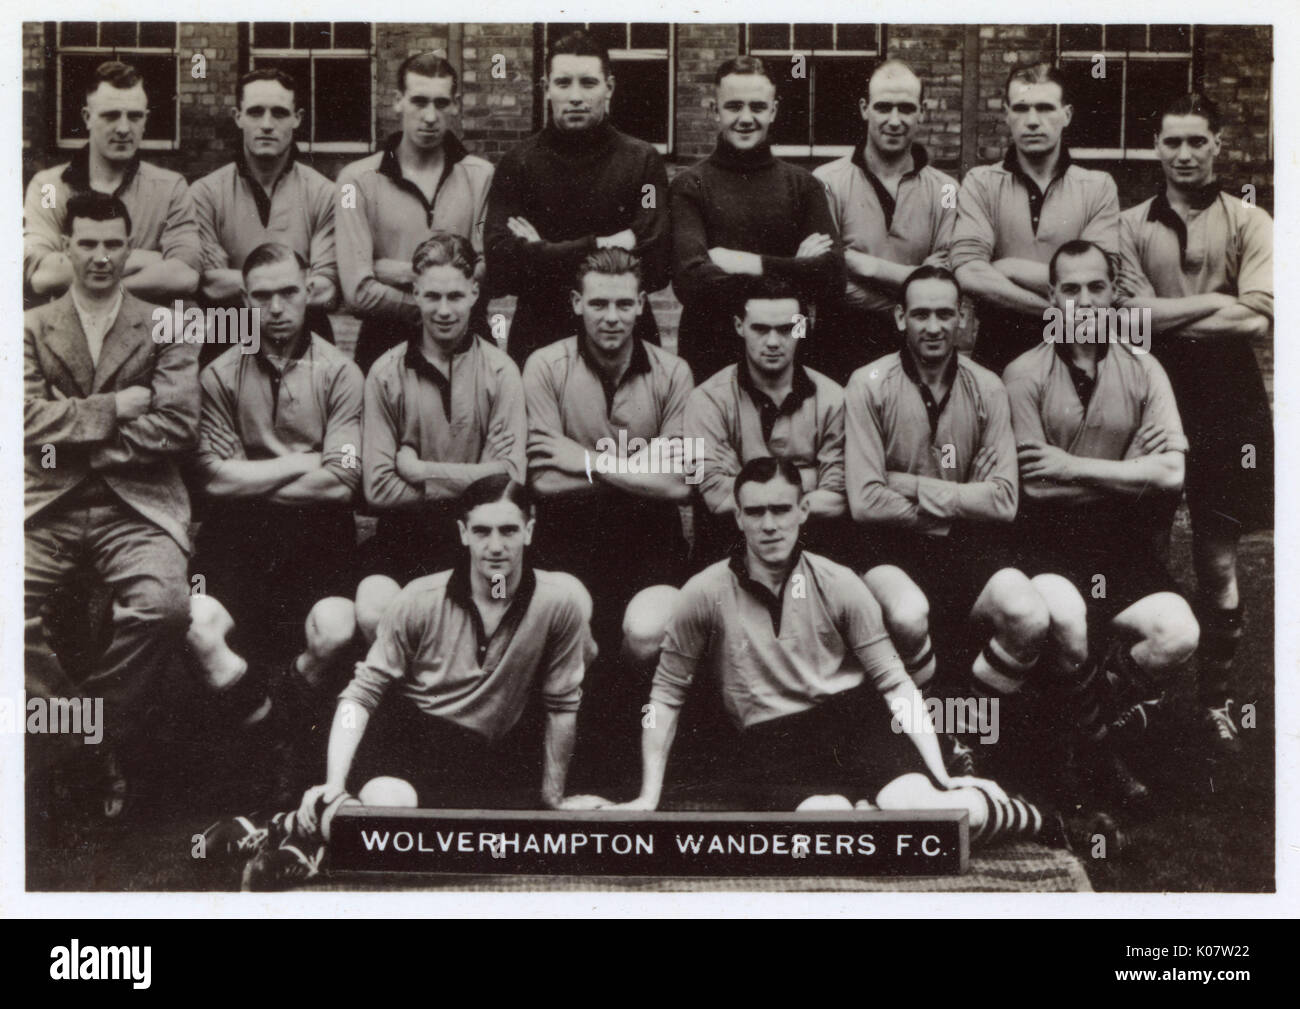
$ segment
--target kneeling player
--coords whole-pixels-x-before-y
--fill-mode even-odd
[[[681,707],[701,662],[707,664],[718,681],[728,714],[741,731],[739,753],[747,808],[791,808],[798,796],[820,791],[886,809],[966,809],[977,842],[1015,835],[1064,842],[1063,823],[1020,797],[1008,797],[996,783],[982,778],[948,776],[930,720],[898,721],[906,731],[892,731],[890,711],[918,710],[922,702],[888,638],[875,600],[852,570],[798,548],[798,537],[810,511],[798,470],[788,461],[765,456],[746,463],[736,478],[735,493],[744,544],[732,557],[706,568],[683,587],[666,632],[650,696],[651,707],[642,736],[643,778],[639,797],[622,808],[657,809]]]

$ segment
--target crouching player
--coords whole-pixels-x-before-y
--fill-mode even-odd
[[[879,608],[861,579],[850,569],[798,548],[798,538],[810,510],[797,467],[785,460],[763,456],[746,463],[736,478],[735,493],[744,547],[693,577],[682,589],[665,634],[642,736],[643,778],[639,797],[620,808],[654,810],[660,803],[668,758],[688,689],[702,663],[713,671],[730,718],[740,729],[738,773],[744,782],[744,808],[792,808],[798,796],[816,792],[835,797],[839,806],[874,804],[883,809],[967,809],[977,843],[1006,837],[1036,838],[1051,844],[1066,842],[1062,818],[1003,791],[993,780],[947,775],[932,724],[926,718],[893,720],[903,731],[892,731],[891,711],[918,710],[922,703],[886,633]],[[1103,816],[1091,828],[1114,830]]]
[[[532,569],[524,556],[535,527],[527,489],[499,473],[476,481],[462,495],[459,532],[468,554],[456,568],[414,580],[383,611],[372,647],[339,699],[329,739],[326,783],[307,789],[298,810],[273,816],[259,850],[244,868],[245,889],[267,889],[317,874],[335,812],[345,804],[493,807],[507,801],[528,762],[514,735],[538,680],[546,712],[540,798],[546,808],[591,808],[600,800],[564,794],[585,670],[592,656],[589,627],[590,600],[570,576]],[[213,841],[225,846],[230,829]]]

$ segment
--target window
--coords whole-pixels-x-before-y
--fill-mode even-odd
[[[1161,108],[1170,100],[1190,91],[1193,79],[1193,29],[1191,25],[1061,25],[1057,28],[1059,63],[1071,91],[1074,114],[1067,136],[1072,154],[1080,157],[1154,161],[1153,138]]]
[[[313,152],[370,152],[374,146],[374,106],[373,29],[370,23],[340,22],[253,22],[249,38],[249,69],[276,68],[292,76],[298,86],[294,96],[305,115],[297,133],[300,148]]]
[[[609,50],[612,75],[615,79],[615,96],[610,109],[611,121],[619,130],[653,144],[661,154],[670,153],[673,141],[674,77],[673,71],[674,31],[669,23],[547,23],[538,27],[538,66],[544,68],[545,57],[551,44],[573,30],[584,29]],[[544,92],[536,104],[541,116],[550,115]]]
[[[169,22],[64,22],[47,27],[47,43],[55,51],[56,133],[58,147],[81,147],[88,138],[81,111],[85,103],[85,86],[93,78],[95,67],[107,60],[116,59],[131,65],[142,75],[150,109],[142,144],[143,149],[170,150],[178,148],[179,137],[177,24]]]
[[[779,102],[778,113],[769,138],[777,155],[798,157],[843,155],[850,152],[862,138],[862,125],[858,105],[868,75],[884,51],[883,28],[878,24],[804,24],[750,24],[745,26],[745,52],[762,58],[776,82]]]

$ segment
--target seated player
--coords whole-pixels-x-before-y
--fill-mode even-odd
[[[810,510],[798,469],[787,460],[763,456],[744,464],[734,487],[744,544],[730,558],[706,568],[683,586],[665,633],[642,738],[643,776],[639,797],[618,808],[652,810],[660,804],[669,754],[689,688],[702,664],[712,672],[730,717],[741,730],[736,767],[745,780],[738,809],[793,808],[801,797],[817,791],[881,809],[966,809],[976,844],[1008,837],[1036,838],[1051,844],[1066,841],[1061,819],[1019,797],[1009,797],[995,782],[975,777],[949,777],[932,726],[926,718],[901,723],[905,731],[892,731],[890,712],[900,705],[920,706],[920,699],[888,637],[877,605],[854,571],[798,547],[798,537]],[[1103,817],[1092,826],[1114,829]]]
[[[413,260],[413,294],[423,322],[416,336],[379,356],[366,378],[363,468],[366,503],[378,516],[376,535],[365,545],[362,566],[366,572],[387,575],[401,583],[449,567],[460,548],[454,531],[457,501],[468,485],[485,476],[501,473],[521,483],[525,477],[527,424],[522,382],[514,362],[473,326],[480,287],[475,278],[479,259],[467,237],[439,230],[417,247]]]
[[[804,534],[809,547],[832,558],[849,545],[851,528],[836,520],[846,517],[843,460],[843,390],[835,381],[796,362],[805,317],[803,301],[794,285],[775,277],[760,277],[740,296],[733,322],[741,350],[739,363],[728,365],[698,386],[687,401],[684,428],[688,438],[703,449],[699,463],[699,490],[695,510],[693,563],[697,569],[726,556],[738,535],[735,524],[734,480],[742,465],[755,457],[774,456],[789,459],[799,468],[809,503],[809,522]]]
[[[891,633],[917,686],[927,687],[936,669],[933,634],[951,682],[930,687],[1000,701],[1020,691],[1051,640],[1050,686],[1072,683],[1086,657],[1081,607],[1067,583],[1045,577],[1040,586],[1011,564],[1009,533],[1016,512],[1018,481],[1007,393],[996,375],[959,355],[954,346],[960,291],[950,270],[923,265],[904,282],[895,314],[905,347],[856,371],[846,390],[846,484],[850,512],[862,528],[865,580],[882,607]],[[1040,587],[1054,600],[1050,610]],[[917,608],[916,586],[925,596]],[[949,726],[961,737],[963,726]]]
[[[326,782],[307,790],[297,811],[273,816],[263,845],[245,868],[245,888],[263,889],[317,873],[336,810],[360,797],[373,804],[490,807],[514,801],[529,759],[513,737],[531,697],[539,688],[546,711],[539,803],[546,808],[591,808],[597,799],[564,795],[586,665],[591,653],[583,593],[567,575],[534,569],[526,557],[535,524],[528,490],[501,473],[474,482],[462,495],[459,532],[467,552],[453,569],[412,581],[383,611],[373,645],[340,696],[329,738]],[[363,787],[377,777],[401,779],[369,790]]]
[[[1053,302],[1063,311],[1073,301],[1075,332],[1024,353],[1004,373],[1016,436],[1025,501],[1016,528],[1024,570],[1058,572],[1074,584],[1086,602],[1093,655],[1106,657],[1088,672],[1088,680],[1114,673],[1138,704],[1129,716],[1108,728],[1103,707],[1094,700],[1086,704],[1080,730],[1099,743],[1111,729],[1125,728],[1135,719],[1142,727],[1158,705],[1159,690],[1181,671],[1197,649],[1199,628],[1191,609],[1155,550],[1155,540],[1171,516],[1168,498],[1182,489],[1187,443],[1168,378],[1155,358],[1124,343],[1111,343],[1093,314],[1111,307],[1116,293],[1113,263],[1099,246],[1082,240],[1062,244],[1050,261]],[[1137,783],[1131,797],[1142,798],[1147,790]],[[1115,647],[1103,651],[1107,639],[1115,639]]]
[[[592,630],[603,657],[589,678],[574,775],[586,787],[586,774],[606,784],[635,773],[634,737],[612,730],[613,723],[637,724],[650,671],[622,652],[623,621],[633,596],[652,586],[681,583],[686,550],[678,507],[689,498],[682,426],[686,402],[693,386],[689,369],[681,359],[641,340],[635,333],[636,320],[645,309],[638,259],[621,248],[604,248],[590,254],[579,267],[571,297],[577,333],[537,350],[526,363],[523,380],[527,403],[529,483],[539,497],[538,563],[550,570],[568,571],[589,588],[596,603]]]

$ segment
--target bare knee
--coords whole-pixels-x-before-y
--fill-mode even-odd
[[[1051,637],[1058,647],[1080,663],[1087,657],[1087,606],[1075,586],[1062,576],[1053,574],[1041,574],[1031,579],[1032,586],[1043,600],[1048,610]]]
[[[929,633],[929,604],[924,594],[906,573],[892,565],[881,565],[869,571],[862,577],[880,607],[889,634],[895,642],[914,646],[920,644]]]
[[[1153,607],[1146,629],[1145,640],[1152,664],[1158,668],[1175,668],[1189,661],[1195,653],[1199,643],[1199,625],[1189,606],[1183,598],[1172,593],[1161,593],[1159,606]]]
[[[382,615],[402,589],[395,580],[385,575],[372,575],[365,578],[359,583],[356,593],[354,608],[354,617],[356,625],[367,643],[373,642]]]
[[[1014,643],[1027,646],[1042,643],[1046,638],[1052,624],[1047,605],[1026,577],[1018,570],[1008,568],[997,571],[984,589],[989,602],[989,613],[999,635],[1007,635]]]
[[[308,615],[305,626],[307,651],[317,659],[327,659],[336,655],[349,645],[354,637],[356,629],[355,607],[352,601],[342,597],[328,597],[318,601]]]
[[[649,663],[657,658],[666,628],[673,611],[679,592],[674,586],[658,585],[642,590],[629,603],[623,619],[623,640],[625,652],[636,661]]]

